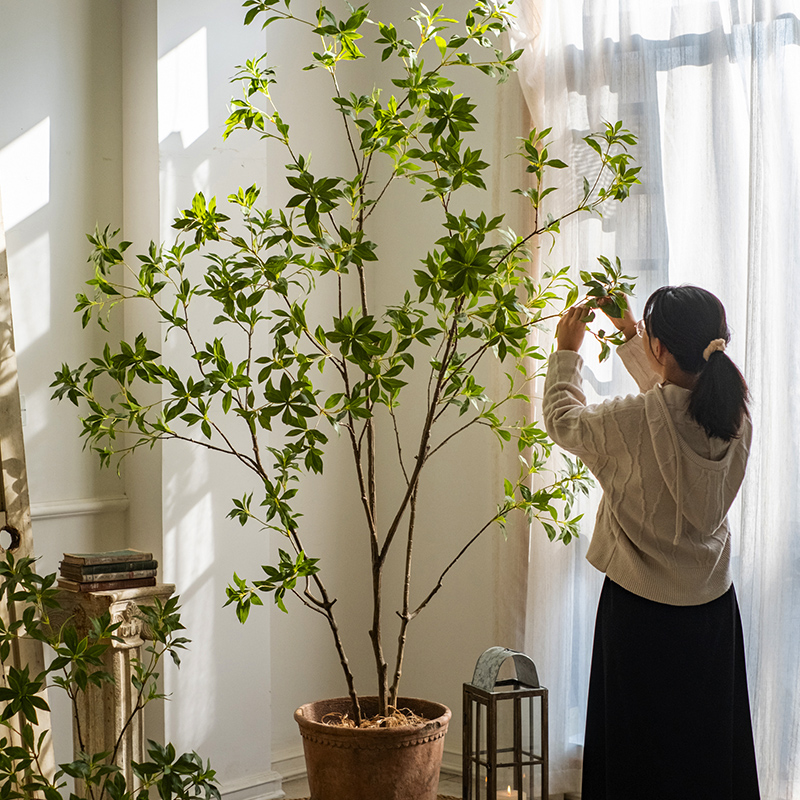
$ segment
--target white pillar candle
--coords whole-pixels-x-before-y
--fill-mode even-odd
[[[506,789],[497,791],[497,800],[527,800],[527,795],[524,791],[513,789],[509,786]]]

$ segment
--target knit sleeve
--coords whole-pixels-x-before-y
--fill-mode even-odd
[[[601,428],[602,423],[597,414],[599,407],[587,406],[581,372],[583,360],[577,352],[564,350],[552,353],[549,359],[543,399],[543,414],[546,430],[554,442],[566,450],[580,457],[591,466],[592,456],[601,453],[598,441],[603,439]]]
[[[659,377],[651,368],[644,349],[644,340],[638,336],[634,336],[616,349],[617,353],[626,368],[636,382],[641,392],[646,392],[659,383]]]

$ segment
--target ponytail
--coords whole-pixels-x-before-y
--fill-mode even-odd
[[[722,351],[712,352],[704,367],[702,367],[690,397],[688,408],[690,416],[703,427],[709,436],[714,436],[727,441],[738,437],[746,414],[749,395],[747,385],[743,376],[731,359]]]
[[[705,290],[694,286],[666,287],[656,290],[647,301],[643,316],[648,335],[661,341],[683,371],[697,375],[697,379],[689,400],[688,413],[709,435],[727,441],[738,437],[746,415],[749,396],[748,387],[740,371],[724,351],[724,345],[730,341],[724,307],[717,297]]]

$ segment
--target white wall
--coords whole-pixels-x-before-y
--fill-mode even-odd
[[[268,663],[269,617],[261,614],[243,629],[230,611],[223,611],[224,589],[235,569],[262,558],[263,539],[255,529],[243,531],[225,518],[232,497],[242,495],[242,476],[203,450],[171,443],[131,467],[131,488],[146,502],[153,495],[153,509],[139,517],[146,531],[132,520],[131,541],[157,533],[164,581],[175,583],[182,600],[183,620],[193,641],[180,670],[165,669],[165,688],[171,699],[164,709],[164,736],[180,749],[195,749],[213,760],[224,790],[240,798],[273,796],[279,789],[280,777],[270,769],[270,679]],[[125,235],[134,239],[137,252],[145,251],[149,237],[170,243],[174,240],[171,222],[197,191],[223,198],[239,186],[266,180],[264,149],[257,139],[221,143],[230,90],[228,79],[236,63],[264,49],[264,37],[256,27],[244,30],[238,8],[234,14],[227,3],[160,0],[149,4],[128,3],[125,9],[123,36],[128,44],[122,66],[131,92],[125,96],[127,115],[135,129],[134,146],[125,149],[126,173],[135,190],[126,185]],[[179,335],[164,341],[164,329],[150,310],[140,310],[126,319],[126,334],[131,338],[143,326],[151,343],[173,362],[193,363]],[[194,332],[201,340],[211,335],[208,318],[201,317]],[[203,264],[197,259],[192,267],[201,272]]]
[[[123,488],[112,472],[99,475],[93,455],[81,452],[80,424],[72,407],[51,403],[49,385],[62,361],[84,362],[102,341],[95,328],[82,332],[79,318],[72,313],[74,293],[78,291],[87,256],[86,234],[101,217],[117,228],[121,222],[121,166],[120,65],[117,57],[119,12],[115,5],[86,2],[40,2],[35,14],[29,4],[4,1],[0,7],[0,73],[2,77],[0,105],[0,189],[6,220],[11,286],[21,387],[26,413],[25,435],[33,515],[43,520],[35,541],[45,569],[54,570],[59,552],[77,546],[95,546],[108,535],[112,546],[122,540],[119,520],[108,529],[109,522],[55,522],[56,504],[121,497]]]
[[[174,699],[163,717],[150,719],[151,731],[163,728],[179,747],[194,748],[212,759],[226,790],[240,800],[271,795],[279,784],[273,769],[292,771],[302,748],[291,712],[304,701],[346,693],[330,635],[322,619],[294,606],[288,614],[257,608],[244,628],[223,605],[225,586],[234,570],[253,578],[279,542],[225,520],[230,498],[248,490],[249,481],[222,461],[186,448],[168,446],[132,460],[120,482],[112,472],[100,473],[92,456],[82,451],[75,408],[50,402],[48,385],[61,362],[80,363],[100,348],[100,333],[94,324],[84,332],[71,310],[88,274],[86,233],[98,223],[123,228],[138,253],[150,238],[170,238],[169,222],[197,189],[223,197],[241,184],[262,183],[265,203],[277,207],[288,198],[280,149],[238,133],[223,144],[220,130],[233,89],[227,82],[236,65],[266,48],[281,70],[274,96],[303,153],[313,151],[315,171],[344,173],[350,157],[339,136],[340,121],[327,109],[332,89],[321,72],[303,72],[307,44],[287,35],[284,27],[242,29],[240,6],[227,0],[32,0],[0,0],[0,187],[9,220],[8,242],[22,390],[27,405],[26,441],[37,545],[46,571],[54,570],[64,549],[108,549],[125,544],[154,550],[161,557],[164,580],[176,582],[193,646],[179,673],[169,672],[165,682]],[[402,693],[444,701],[455,713],[447,748],[453,765],[460,747],[460,694],[479,654],[495,642],[495,530],[464,560],[427,611],[411,626]],[[367,550],[345,439],[331,443],[324,479],[311,478],[301,501],[305,525],[334,595],[360,692],[372,692]],[[414,593],[418,598],[476,523],[492,514],[499,484],[492,440],[480,437],[444,453],[431,467],[429,490],[421,502]],[[419,190],[399,184],[373,219],[382,260],[372,268],[371,299],[378,304],[398,295],[438,230],[435,219],[419,225]],[[501,191],[515,167],[500,157],[514,148],[515,124],[498,124],[507,115],[516,120],[522,105],[515,82],[497,91],[492,80],[476,75],[468,79],[484,123],[477,140],[494,163],[489,191],[470,200],[494,212],[510,209],[519,217],[517,199]],[[160,340],[160,328],[145,311],[133,309],[111,329],[115,338],[146,330],[152,345]],[[374,65],[355,64],[349,69],[360,89],[371,89]],[[379,436],[381,473],[390,474],[391,439],[384,427]],[[61,718],[57,732],[58,758],[67,756],[68,726]],[[385,625],[392,626],[400,585],[390,590]],[[401,422],[407,430],[421,408],[410,402],[401,411]],[[373,16],[398,16],[389,0],[381,0]],[[353,591],[354,566],[366,585]]]
[[[119,9],[116,4],[74,0],[37,0],[36,4],[0,1],[0,190],[4,210],[21,392],[25,409],[25,439],[36,551],[41,557],[41,571],[55,571],[60,553],[69,550],[113,549],[124,542],[125,489],[113,472],[99,473],[95,457],[82,450],[75,407],[51,402],[49,385],[63,360],[81,364],[101,345],[97,329],[82,331],[79,318],[72,313],[74,296],[84,280],[88,248],[85,236],[101,218],[117,228],[121,223],[121,145],[119,35]],[[55,755],[62,760],[71,756],[69,706],[54,698]]]

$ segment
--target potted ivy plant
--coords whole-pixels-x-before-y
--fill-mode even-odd
[[[189,363],[171,363],[141,334],[76,367],[65,364],[56,376],[54,396],[82,406],[83,436],[105,466],[152,442],[182,439],[229,455],[259,488],[232,500],[230,518],[277,533],[286,539],[276,563],[262,565],[263,577],[234,577],[226,596],[242,623],[267,593],[284,612],[291,600],[324,617],[340,660],[347,697],[299,710],[313,794],[328,800],[361,795],[353,783],[357,754],[341,769],[343,755],[357,752],[357,737],[409,737],[414,726],[402,713],[394,734],[391,723],[407,707],[423,718],[418,738],[433,746],[434,762],[427,767],[375,768],[375,751],[366,757],[371,779],[380,772],[393,784],[373,796],[433,798],[448,710],[401,697],[399,685],[408,630],[471,546],[515,511],[540,520],[550,539],[567,543],[578,533],[572,500],[591,480],[582,464],[568,461],[564,472],[548,472],[551,443],[536,418],[509,419],[507,409],[539,374],[547,350],[529,336],[577,300],[581,292],[565,266],[533,279],[528,270],[531,248],[558,234],[563,219],[624,200],[639,179],[629,148],[636,140],[618,121],[583,139],[594,161],[573,204],[563,207],[549,174],[568,165],[550,152],[549,129],[531,131],[518,150],[529,179],[517,191],[532,204],[531,228],[519,235],[504,225],[502,216],[468,213],[458,201],[483,190],[490,165],[468,142],[480,119],[477,107],[454,83],[466,71],[477,70],[502,82],[513,72],[521,50],[505,55],[499,42],[511,19],[507,2],[478,0],[460,21],[447,16],[442,6],[412,12],[413,42],[402,25],[372,20],[367,6],[348,7],[342,17],[323,4],[307,19],[286,0],[244,0],[245,24],[310,26],[321,42],[308,63],[330,82],[344,140],[352,158],[349,175],[318,173],[293,146],[289,115],[277,107],[270,91],[279,74],[263,57],[247,61],[235,75],[243,93],[233,101],[224,136],[259,135],[286,151],[286,180],[294,193],[282,209],[261,205],[259,187],[234,188],[224,204],[199,192],[174,221],[178,241],[170,247],[154,244],[135,262],[126,255],[130,244],[105,228],[90,235],[94,273],[90,292],[77,296],[84,326],[120,303],[152,303],[170,335],[185,336],[193,355]],[[314,531],[304,529],[296,504],[307,474],[322,474],[331,434],[348,441],[372,568],[351,578],[371,586],[375,696],[363,697],[357,691],[336,616],[335,602],[315,553]],[[452,557],[428,591],[411,603],[410,578],[418,501],[425,489],[431,457],[468,430],[480,428],[519,451],[521,470],[502,481],[495,513],[453,544]],[[391,302],[376,308],[367,281],[380,263],[373,213],[401,180],[420,189],[419,214],[441,218],[441,232],[408,275],[407,288]],[[382,485],[375,443],[379,427],[397,431],[397,407],[418,382],[427,387],[425,411],[405,453],[398,434],[395,456],[404,483],[388,525],[380,525],[376,511]],[[601,256],[598,271],[581,273],[589,306],[602,302],[607,313],[621,315],[632,288],[619,263]],[[372,36],[382,59],[397,67],[390,89],[361,95],[347,90],[348,67],[362,58],[363,36]],[[320,780],[338,771],[312,762],[308,748],[329,736],[339,736],[334,752],[347,786],[321,788]],[[397,648],[390,654],[383,625],[384,585],[398,581]],[[204,341],[193,335],[193,314],[200,303],[214,306],[214,337]],[[481,378],[487,362],[496,363],[508,377],[507,390],[492,398]],[[316,319],[309,297],[335,298],[333,313]],[[140,386],[161,385],[162,403],[139,402]],[[396,548],[406,553],[399,575],[387,570],[388,558]],[[618,339],[598,331],[605,356]],[[401,773],[420,773],[416,782],[398,786]],[[333,715],[339,727],[323,725]]]

